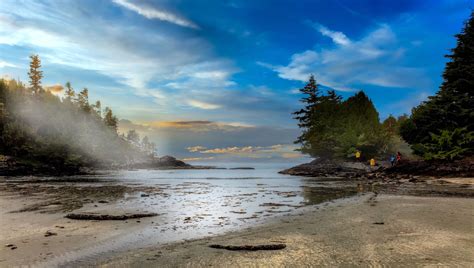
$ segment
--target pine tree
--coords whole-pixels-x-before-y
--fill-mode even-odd
[[[75,98],[75,92],[73,88],[72,87],[70,82],[67,82],[65,86],[66,87],[65,96],[65,101],[69,103],[72,103]]]
[[[415,154],[422,155],[427,158],[436,159],[436,148],[442,148],[443,153],[440,152],[444,159],[448,149],[448,146],[436,146],[432,143],[438,143],[442,140],[436,138],[441,136],[446,137],[451,137],[451,133],[457,132],[456,136],[462,136],[468,141],[456,138],[456,142],[452,141],[452,148],[458,148],[460,141],[467,150],[456,150],[456,156],[449,154],[451,158],[461,157],[464,155],[469,155],[474,153],[474,141],[469,141],[473,135],[468,133],[474,132],[474,16],[474,12],[471,12],[471,16],[465,24],[464,28],[461,33],[456,35],[457,40],[457,44],[455,48],[451,50],[451,54],[446,56],[451,60],[446,65],[443,75],[443,81],[438,92],[435,96],[431,96],[428,100],[412,110],[412,114],[409,120],[403,123],[400,130],[403,138],[410,144],[411,144]]]
[[[91,106],[91,107],[93,110],[95,114],[99,119],[102,118],[101,103],[98,99],[96,102],[96,103]]]
[[[311,75],[308,82],[300,91],[304,96],[300,101],[304,104],[303,108],[293,113],[295,119],[299,121],[298,126],[302,129],[302,133],[297,139],[294,143],[300,143],[302,146],[301,150],[310,154],[311,148],[310,136],[313,132],[314,122],[314,114],[316,106],[319,104],[320,100],[318,85],[313,75]]]
[[[364,92],[362,91],[349,98],[342,104],[342,111],[340,119],[343,125],[343,130],[340,135],[339,142],[340,140],[340,148],[338,152],[342,156],[349,156],[357,150],[362,151],[363,155],[370,158],[379,154],[384,147],[384,143],[381,126],[378,113],[372,102]]]
[[[42,77],[43,79],[43,73],[40,69],[41,67],[41,63],[40,59],[38,55],[31,55],[30,58],[31,59],[30,66],[30,70],[28,74],[30,79],[30,85],[32,90],[34,94],[37,94],[42,91],[41,82]]]
[[[114,115],[113,114],[112,110],[108,107],[106,107],[104,113],[104,118],[103,120],[106,126],[110,128],[115,132],[117,132],[118,126],[118,120],[116,116]]]
[[[90,108],[89,101],[88,90],[89,89],[85,88],[78,94],[77,99],[77,103],[82,110],[87,113],[89,113],[91,110],[91,106]]]
[[[320,95],[318,104],[314,106],[314,109],[311,122],[312,125],[308,134],[310,146],[308,149],[303,150],[303,152],[307,152],[313,156],[317,156],[328,159],[334,158],[337,154],[337,152],[340,148],[338,139],[342,131],[341,110],[341,105],[342,97],[336,94],[335,90],[329,90],[326,95]]]

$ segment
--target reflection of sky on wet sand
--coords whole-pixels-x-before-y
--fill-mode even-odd
[[[110,209],[131,212],[155,212],[160,216],[149,218],[142,218],[138,224],[135,220],[130,220],[128,224],[137,224],[141,227],[135,229],[126,235],[119,237],[106,245],[98,245],[95,249],[90,248],[83,252],[77,252],[78,256],[86,257],[89,252],[105,252],[149,246],[188,239],[194,239],[249,227],[262,223],[269,219],[289,214],[304,206],[327,201],[336,197],[344,197],[355,193],[355,187],[333,189],[328,181],[319,182],[314,179],[277,174],[283,167],[274,164],[259,166],[254,170],[140,170],[119,172],[104,178],[112,178],[126,184],[136,186],[152,186],[156,189],[151,191],[128,194],[116,203],[111,203],[98,208],[84,207],[82,211],[98,211]]]

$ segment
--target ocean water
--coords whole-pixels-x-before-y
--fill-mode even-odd
[[[79,263],[99,254],[103,256],[109,253],[115,253],[126,250],[151,246],[221,234],[262,224],[276,218],[296,213],[303,207],[342,197],[350,196],[357,193],[356,187],[339,180],[300,177],[279,174],[278,171],[291,167],[295,163],[226,163],[218,166],[224,168],[251,167],[255,170],[225,169],[191,170],[138,170],[120,171],[103,174],[96,177],[119,184],[145,189],[126,195],[115,202],[97,207],[86,206],[79,211],[97,212],[106,211],[141,212],[152,212],[160,214],[155,217],[140,219],[139,227],[125,234],[91,248],[80,250],[74,253],[74,258],[69,254],[67,258],[58,257],[48,264],[71,264],[71,259],[77,259]],[[137,220],[130,220],[132,225]]]

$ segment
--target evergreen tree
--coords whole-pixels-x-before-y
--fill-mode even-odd
[[[97,117],[97,118],[101,119],[102,118],[101,103],[98,99],[96,102],[96,103],[91,106],[92,109]]]
[[[308,133],[309,141],[310,145],[309,150],[303,150],[303,152],[308,152],[313,156],[317,156],[325,158],[334,158],[340,148],[338,138],[342,130],[341,111],[341,105],[342,97],[336,94],[334,90],[329,90],[326,95],[319,96],[319,103],[315,105],[312,117],[310,130]]]
[[[387,134],[392,136],[397,135],[398,131],[398,122],[396,118],[392,115],[388,115],[390,116],[388,117],[383,121],[382,126],[383,129]]]
[[[73,88],[72,87],[70,82],[67,82],[65,86],[66,87],[65,94],[65,101],[69,103],[72,103],[75,98],[75,92]]]
[[[315,79],[313,75],[311,75],[308,82],[300,91],[305,96],[300,100],[303,104],[305,106],[301,109],[293,113],[295,119],[299,121],[298,126],[302,129],[302,133],[297,139],[294,143],[299,143],[302,145],[301,150],[306,153],[312,155],[312,151],[310,139],[311,134],[314,133],[314,111],[320,100],[318,86]]]
[[[341,148],[338,152],[344,156],[350,156],[358,150],[362,152],[364,157],[370,158],[375,156],[382,152],[385,146],[381,130],[381,126],[379,120],[379,115],[372,102],[364,92],[361,91],[356,94],[345,101],[342,106],[343,112],[341,118],[341,122],[343,122],[343,130],[340,135],[340,144]]]
[[[42,91],[41,82],[42,77],[43,79],[43,73],[40,69],[41,67],[41,63],[40,59],[38,55],[31,55],[30,58],[31,59],[30,64],[30,70],[28,74],[30,79],[30,85],[33,92],[33,93],[37,94]]]
[[[474,12],[471,12],[470,18],[465,24],[464,28],[461,33],[456,35],[457,40],[457,44],[455,48],[451,50],[451,54],[446,56],[451,60],[446,65],[443,75],[443,81],[437,94],[412,110],[412,114],[409,120],[406,120],[401,127],[401,135],[412,147],[414,153],[423,156],[428,159],[452,159],[474,154],[474,140],[472,139],[474,127]],[[441,146],[440,142],[444,142],[448,137],[454,137],[458,137],[453,139],[449,142]],[[459,150],[461,143],[464,150]]]
[[[91,110],[91,106],[90,108],[89,101],[88,90],[89,89],[85,88],[77,95],[77,103],[80,109],[87,113],[89,113]]]
[[[112,110],[108,107],[106,107],[104,113],[104,118],[103,120],[106,126],[107,126],[116,132],[117,132],[118,126],[118,120],[116,116],[114,115],[113,114]]]

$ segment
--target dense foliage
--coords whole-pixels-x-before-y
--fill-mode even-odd
[[[302,133],[296,142],[301,144],[301,151],[314,157],[331,158],[349,158],[353,157],[356,150],[362,152],[362,158],[370,158],[390,153],[394,151],[395,140],[398,135],[398,130],[399,120],[393,117],[389,117],[383,124],[380,123],[378,113],[370,99],[361,91],[344,101],[333,90],[329,90],[325,95],[321,93],[313,76],[311,76],[307,85],[299,91],[305,96],[301,99],[304,105],[302,109],[294,113],[295,117],[299,122],[298,126],[302,129]]]
[[[436,159],[450,160],[469,156],[474,154],[474,11],[466,23],[462,32],[456,36],[458,45],[452,50],[452,54],[446,56],[451,60],[446,65],[443,75],[443,82],[437,94],[412,110],[412,116],[401,125],[401,135],[411,145],[415,154],[422,156],[427,160]]]
[[[62,99],[56,96],[41,86],[41,79],[43,75],[40,70],[41,64],[38,56],[32,56],[29,75],[30,79],[30,88],[18,81],[2,79],[0,81],[0,154],[14,157],[18,161],[28,165],[49,166],[59,169],[72,169],[84,166],[111,165],[120,165],[143,161],[151,157],[155,150],[154,145],[144,138],[144,144],[138,142],[139,137],[136,132],[132,141],[117,134],[117,119],[111,109],[107,107],[102,111],[100,100],[93,104],[89,104],[89,92],[86,88],[76,94],[70,83],[66,83],[64,95]]]

